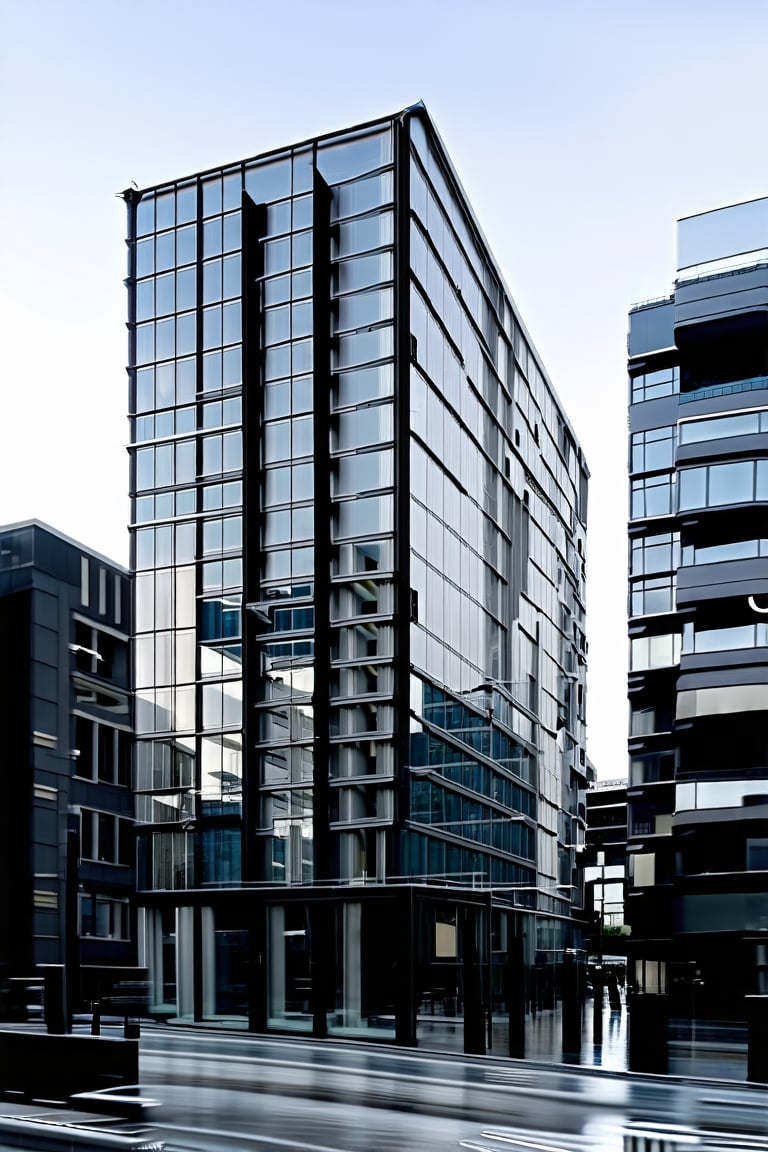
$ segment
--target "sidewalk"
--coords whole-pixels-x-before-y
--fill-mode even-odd
[[[594,1043],[594,1008],[592,999],[585,1000],[582,1021],[581,1050],[579,1058],[564,1061],[562,1045],[562,1010],[560,1006],[526,1015],[525,1058],[553,1064],[564,1062],[615,1071],[628,1071],[628,1040],[630,1017],[624,1000],[620,1010],[611,1010],[606,997],[602,1014],[602,1043]],[[747,1075],[747,1033],[745,1025],[672,1021],[669,1026],[668,1075],[721,1079],[744,1083]],[[458,1052],[463,1051],[463,1021],[461,1017],[419,1016],[419,1048]],[[509,1027],[505,1016],[493,1019],[491,1055],[509,1056]]]

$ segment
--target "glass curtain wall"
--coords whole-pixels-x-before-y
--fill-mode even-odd
[[[412,682],[411,711],[411,819],[420,828],[409,835],[406,872],[439,872],[468,882],[473,875],[488,883],[556,883],[560,875],[555,840],[574,845],[570,819],[558,821],[558,810],[577,790],[572,781],[586,773],[584,750],[584,539],[586,472],[575,443],[523,333],[496,270],[423,122],[417,117],[410,119],[410,334],[410,505],[411,663],[424,681]],[[474,723],[485,732],[464,733],[455,718],[486,693]],[[534,829],[537,821],[548,831],[536,846]],[[469,744],[472,754],[460,750],[457,740]]]
[[[330,874],[341,879],[385,876],[384,833],[393,820],[394,644],[394,424],[393,160],[390,126],[324,142],[271,170],[287,200],[267,207],[263,287],[264,398],[260,605],[269,622],[260,635],[259,771],[260,799],[259,831],[264,841],[264,877],[274,882],[306,882],[315,878],[314,845],[319,808],[315,805],[317,692],[328,693],[323,710],[328,713],[330,798],[325,820],[332,832]],[[330,566],[330,595],[314,576],[317,563]],[[326,220],[312,197],[327,187],[330,201]],[[315,647],[326,624],[331,648],[320,656]],[[265,194],[246,176],[246,191],[259,203]],[[319,507],[330,508],[327,524],[320,523]],[[315,659],[324,660],[320,679],[315,676]],[[329,249],[326,263],[318,252],[324,241]],[[315,323],[327,324],[328,331],[314,332]]]
[[[241,634],[242,570],[242,494],[240,172],[236,170],[144,194],[134,208],[129,248],[132,331],[130,363],[133,437],[132,518],[136,587],[135,683],[137,706],[136,788],[138,818],[160,826],[140,844],[143,867],[140,888],[182,887],[221,880],[215,854],[206,851],[204,868],[195,849],[195,819],[238,826],[241,804],[242,719]]]

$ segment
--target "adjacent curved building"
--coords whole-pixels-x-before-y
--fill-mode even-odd
[[[768,992],[768,474],[768,200],[764,198],[679,220],[677,279],[671,296],[634,307],[629,316],[630,434],[629,614],[630,672],[629,885],[625,916],[631,925],[637,983],[647,991],[668,991],[682,1014],[742,1015],[744,993]]]

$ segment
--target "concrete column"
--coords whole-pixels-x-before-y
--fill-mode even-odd
[[[216,1013],[216,980],[215,917],[214,910],[209,907],[203,907],[200,911],[201,922],[202,1006],[202,1013],[204,1020],[213,1017]]]
[[[280,1019],[284,1018],[286,985],[285,980],[285,908],[281,905],[269,906],[268,913],[267,987],[267,1019]]]
[[[361,930],[362,908],[359,903],[345,904],[343,912],[343,991],[344,1026],[349,1027],[359,1027],[361,1022]]]
[[[177,1013],[179,1017],[194,1018],[194,913],[191,907],[179,907],[176,912],[176,955]]]

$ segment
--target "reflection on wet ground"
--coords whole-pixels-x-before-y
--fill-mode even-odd
[[[525,1059],[554,1063],[567,1063],[615,1071],[628,1071],[629,1012],[623,999],[620,1010],[612,1009],[606,997],[602,1007],[602,1028],[596,1019],[593,1000],[585,1000],[582,1021],[580,1054],[564,1054],[562,1039],[562,1010],[560,1006],[526,1015],[525,1042]],[[670,1075],[709,1077],[744,1082],[747,1076],[747,1030],[744,1024],[686,1021],[669,1021],[668,1071]],[[435,1017],[419,1020],[419,1048],[458,1053],[463,1051],[464,1036],[462,1018]],[[509,1056],[509,1026],[505,1016],[493,1019],[490,1055]]]

